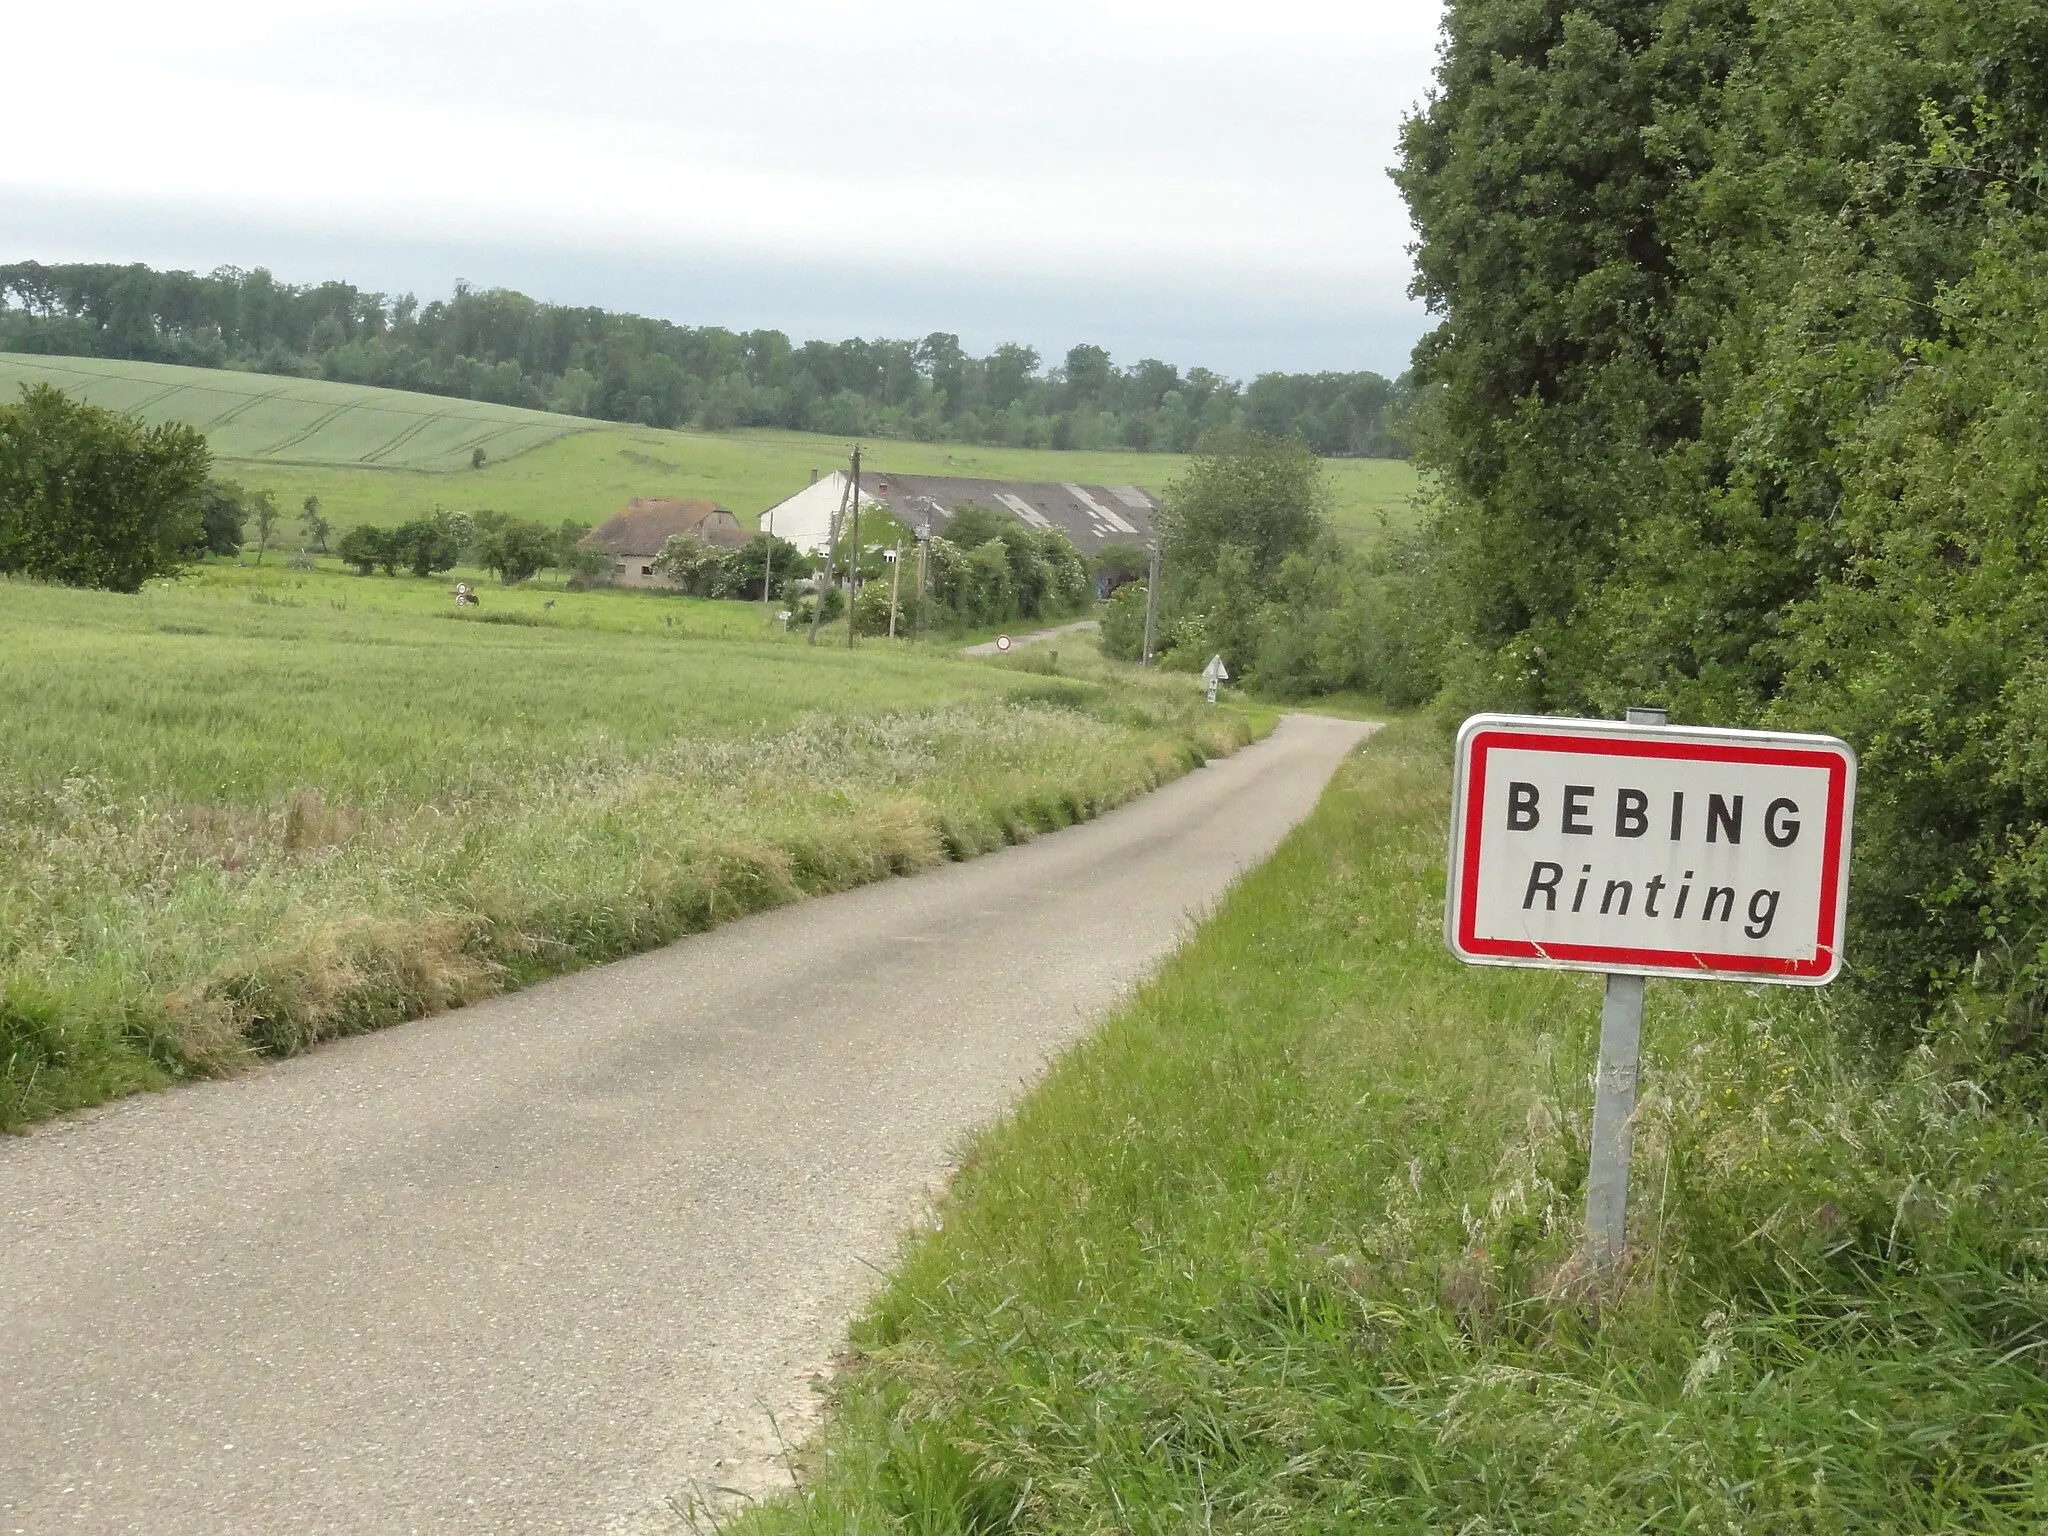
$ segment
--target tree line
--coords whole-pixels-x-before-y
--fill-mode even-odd
[[[978,358],[947,332],[921,338],[794,342],[781,331],[692,327],[626,313],[543,303],[511,290],[457,287],[447,300],[370,292],[340,281],[301,286],[280,282],[267,271],[225,267],[204,275],[132,265],[18,263],[0,266],[0,351],[109,357],[250,370],[434,393],[661,427],[771,426],[861,436],[1041,447],[1190,451],[1205,433],[1237,427],[1301,436],[1319,455],[1406,457],[1412,389],[1370,372],[1266,373],[1245,385],[1211,371],[1148,359],[1120,368],[1103,348],[1081,343],[1050,365],[1033,347],[1009,342]]]
[[[1933,1026],[1988,1059],[2041,1055],[2048,1009],[2048,504],[2048,7],[2039,0],[1781,0],[1775,5],[1451,0],[1435,93],[1406,129],[1398,175],[1418,233],[1419,290],[1440,322],[1415,355],[1430,400],[1416,454],[1441,491],[1436,521],[1377,578],[1387,688],[1451,705],[1615,716],[1631,703],[1666,703],[1675,720],[1828,730],[1861,753],[1851,959],[1868,1015],[1911,1037]]]

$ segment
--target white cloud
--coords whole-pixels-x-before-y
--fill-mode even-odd
[[[75,66],[16,72],[0,102],[0,135],[37,150],[0,169],[0,186],[107,203],[169,203],[414,240],[829,261],[994,276],[1141,281],[1220,297],[1278,284],[1367,288],[1397,309],[1408,274],[1406,215],[1388,178],[1400,118],[1427,90],[1438,10],[1434,3],[1333,4],[1278,0],[1259,6],[1107,0],[990,7],[903,0],[859,6],[800,0],[750,5],[599,0],[575,6],[324,0],[290,6],[202,0],[173,7],[89,0],[10,19],[17,57],[91,60],[93,90],[82,100]]]

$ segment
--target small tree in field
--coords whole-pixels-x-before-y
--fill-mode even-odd
[[[478,541],[478,561],[500,576],[502,584],[509,586],[528,579],[554,562],[558,552],[558,539],[543,525],[535,521],[510,520]]]
[[[433,516],[411,521],[391,531],[387,536],[394,563],[405,563],[419,578],[452,568],[463,554],[463,540],[448,514],[437,510]]]
[[[331,531],[331,523],[321,513],[318,495],[309,495],[304,500],[301,519],[301,528],[308,547],[322,554],[328,553],[328,537]]]
[[[367,576],[380,565],[385,565],[388,575],[392,565],[389,536],[382,530],[360,524],[341,536],[335,551],[343,561],[356,567],[360,575]]]
[[[258,531],[256,564],[260,565],[274,533],[280,514],[270,491],[264,490],[256,493],[251,500],[249,510]]]

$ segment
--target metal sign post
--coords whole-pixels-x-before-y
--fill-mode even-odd
[[[1202,675],[1207,687],[1207,702],[1213,706],[1217,701],[1219,684],[1229,679],[1229,674],[1220,654],[1215,654],[1208,662]]]
[[[1587,1267],[1601,1276],[1610,1273],[1624,1252],[1628,1187],[1631,1161],[1641,1032],[1646,990],[1645,976],[1610,972],[1605,981],[1587,1184]],[[1668,723],[1667,710],[1655,707],[1631,707],[1625,716],[1628,724],[1660,728]]]
[[[1586,1260],[1593,1273],[1611,1276],[1625,1254],[1628,1186],[1646,978],[1653,976],[1824,985],[1841,969],[1856,763],[1848,745],[1830,737],[1669,726],[1663,709],[1631,709],[1625,722],[1477,715],[1459,732],[1445,940],[1468,963],[1595,971],[1606,974],[1587,1183]]]

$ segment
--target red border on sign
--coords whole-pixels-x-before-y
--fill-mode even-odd
[[[1621,969],[1641,967],[1669,970],[1727,971],[1759,975],[1804,978],[1826,975],[1834,966],[1849,763],[1839,753],[1803,748],[1645,740],[1639,737],[1567,735],[1487,727],[1470,737],[1466,787],[1466,818],[1460,849],[1458,946],[1467,953],[1488,958],[1554,960]],[[1810,960],[1686,950],[1560,943],[1540,945],[1528,940],[1480,939],[1476,933],[1476,912],[1488,753],[1496,747],[1585,755],[1779,765],[1826,770],[1829,784],[1815,953]]]

